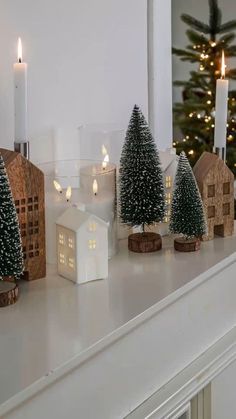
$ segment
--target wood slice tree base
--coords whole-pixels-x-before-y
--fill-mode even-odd
[[[180,252],[191,252],[200,250],[200,240],[196,238],[188,239],[182,238],[184,237],[179,237],[174,240],[174,249]]]
[[[160,235],[156,233],[150,232],[145,232],[143,233],[136,233],[129,235],[128,240],[128,249],[131,251],[139,253],[144,253],[153,252],[161,250],[162,246],[162,239]]]
[[[2,281],[1,279],[0,284],[0,307],[5,307],[9,305],[13,304],[17,301],[19,294],[19,292],[18,285],[15,283],[7,281]]]

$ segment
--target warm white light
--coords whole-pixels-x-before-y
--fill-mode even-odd
[[[106,168],[109,161],[109,156],[110,155],[106,154],[102,163],[102,168],[105,169]]]
[[[72,190],[71,186],[68,186],[66,192],[66,198],[68,203],[71,198],[72,194]]]
[[[102,145],[102,155],[105,156],[107,155],[107,150],[105,146],[106,145]]]
[[[224,50],[222,50],[222,55],[221,70],[221,78],[224,79],[225,77],[225,67],[226,69],[225,61],[225,57]]]
[[[93,184],[93,191],[94,195],[97,195],[98,191],[98,184],[96,179],[94,179]]]
[[[188,153],[189,155],[193,155],[194,154],[194,150],[190,150]]]
[[[20,36],[18,39],[18,62],[21,63],[22,61],[22,44]]]
[[[60,184],[59,185],[59,181],[58,183],[55,179],[53,182],[54,186],[57,191],[57,192],[62,193],[62,188]]]

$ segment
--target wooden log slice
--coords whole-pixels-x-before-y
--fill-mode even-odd
[[[179,237],[174,240],[174,249],[180,252],[191,252],[200,250],[200,239],[196,238],[188,239],[183,238],[185,237]]]
[[[19,294],[18,284],[12,282],[4,281],[1,280],[0,283],[0,307],[5,307],[9,305],[13,304],[17,301]]]
[[[150,232],[145,232],[143,233],[136,233],[129,235],[128,240],[128,249],[131,251],[139,253],[144,253],[153,252],[161,250],[162,246],[162,240],[160,235],[156,233]]]

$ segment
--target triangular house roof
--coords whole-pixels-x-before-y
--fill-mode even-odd
[[[179,158],[175,153],[171,153],[168,149],[167,151],[159,151],[160,162],[161,162],[163,172],[165,172],[174,161],[178,162],[178,158]]]
[[[27,159],[20,153],[14,151],[1,148],[0,149],[0,154],[2,155],[6,169],[10,166],[13,161],[16,160],[19,162],[23,162],[25,168],[31,166],[35,170],[42,175],[43,175],[43,172],[36,166],[30,161]]]
[[[83,211],[76,207],[70,207],[57,219],[56,224],[62,226],[71,230],[77,232],[83,224],[91,218],[95,219],[98,222],[108,228],[108,224],[103,220],[95,215],[92,214],[86,211]]]
[[[233,178],[233,174],[227,166],[222,159],[221,159],[215,154],[207,152],[204,152],[199,159],[195,165],[193,169],[194,174],[196,178],[199,183],[203,183],[207,175],[211,169],[217,166],[217,170],[223,170],[227,169],[231,178]]]

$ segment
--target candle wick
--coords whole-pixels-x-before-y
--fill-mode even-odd
[[[95,196],[97,196],[97,193],[94,193]]]
[[[23,62],[22,61],[20,57],[19,59],[19,63]]]

